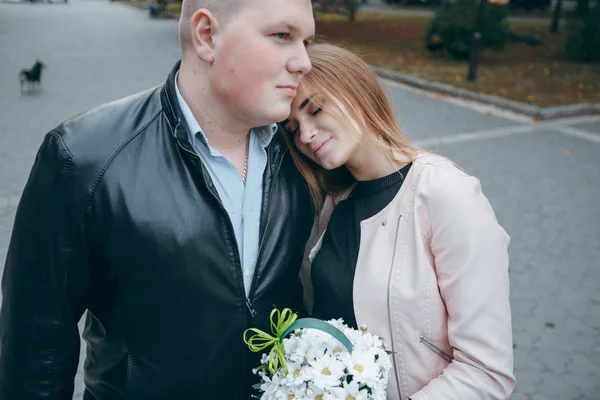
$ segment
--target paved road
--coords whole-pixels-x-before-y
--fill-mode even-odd
[[[410,138],[423,147],[450,157],[471,173],[479,177],[501,223],[512,237],[510,270],[515,340],[515,368],[519,382],[512,399],[559,400],[600,400],[600,229],[597,224],[600,211],[600,118],[584,118],[540,124],[489,108],[424,94],[390,82],[384,82],[398,117]],[[144,12],[106,1],[72,0],[67,4],[0,4],[0,230],[0,270],[5,257],[17,203],[37,149],[45,133],[64,119],[106,101],[124,96],[161,83],[178,57],[177,27],[174,21],[150,21]],[[17,80],[18,69],[31,65],[38,56],[49,65],[39,95],[20,96]],[[80,372],[77,378],[75,399],[81,398],[82,386]]]

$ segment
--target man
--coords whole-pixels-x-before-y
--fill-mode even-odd
[[[2,282],[3,302],[0,317],[0,400],[71,399],[79,354],[78,319],[88,310],[84,336],[88,344],[85,372],[85,400],[142,399],[249,399],[255,378],[250,371],[259,364],[259,355],[250,352],[241,337],[249,326],[269,331],[269,314],[273,307],[300,309],[302,300],[298,272],[313,217],[308,192],[272,123],[287,118],[299,79],[311,69],[305,47],[313,39],[314,25],[310,0],[184,0],[180,28],[182,59],[162,86],[100,107],[69,120],[48,133],[40,149],[18,209]]]

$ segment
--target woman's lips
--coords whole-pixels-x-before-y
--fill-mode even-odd
[[[316,154],[328,143],[330,139],[328,139],[326,140],[322,143],[314,150],[314,154]]]

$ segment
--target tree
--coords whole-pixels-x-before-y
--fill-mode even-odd
[[[565,49],[567,57],[575,61],[588,62],[600,61],[600,30],[600,5],[598,1],[592,2],[589,0],[578,0],[578,4],[574,15],[570,17],[567,26],[568,36]]]
[[[552,15],[552,19],[550,27],[550,32],[553,33],[558,33],[561,13],[563,0],[557,0],[554,7]]]
[[[356,18],[356,13],[358,9],[360,6],[360,0],[344,0],[344,5],[350,22],[354,22]]]
[[[431,48],[441,47],[449,54],[457,59],[464,60],[468,59],[475,32],[479,32],[479,50],[490,49],[496,51],[502,51],[509,38],[509,29],[505,19],[507,14],[506,7],[490,4],[486,4],[478,21],[479,2],[475,0],[459,0],[452,3],[446,3],[437,9],[433,19],[426,31],[425,39],[426,47]],[[480,22],[478,31],[476,30],[478,22]]]

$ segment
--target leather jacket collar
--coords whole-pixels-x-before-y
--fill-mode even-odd
[[[181,60],[179,60],[172,69],[161,91],[160,95],[162,106],[168,121],[173,129],[173,135],[178,142],[189,151],[194,152],[193,147],[188,138],[187,127],[185,123],[183,114],[179,106],[176,93],[175,82],[175,76],[181,65]],[[267,152],[269,156],[269,164],[272,168],[276,163],[274,161],[279,160],[287,150],[281,137],[277,133],[267,148]]]

